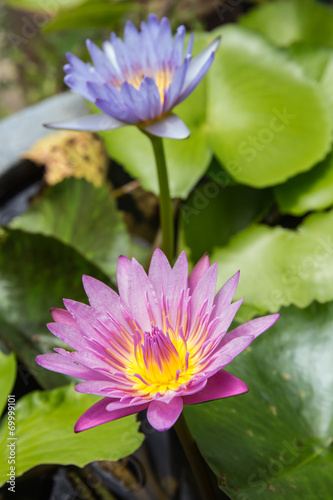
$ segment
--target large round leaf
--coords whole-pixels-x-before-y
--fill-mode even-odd
[[[222,185],[218,183],[218,173],[215,173],[215,178],[201,185],[193,191],[187,201],[181,206],[180,213],[181,230],[183,243],[190,252],[191,261],[197,262],[205,252],[210,253],[214,247],[225,245],[233,235],[246,227],[264,213],[272,204],[271,190],[257,190],[246,186],[236,185]],[[221,174],[223,171],[218,167]]]
[[[332,363],[333,337],[332,333],[333,303],[322,305],[315,303],[304,311],[293,307],[281,310],[281,317],[276,324],[247,350],[235,359],[228,370],[246,382],[249,387],[249,393],[242,396],[186,407],[185,412],[186,419],[204,456],[219,478],[223,489],[235,500],[276,499],[299,499],[314,500],[331,498],[333,466],[332,440],[333,420],[333,376]]]
[[[319,85],[306,77],[300,67],[288,60],[287,56],[273,47],[260,36],[241,27],[229,26],[215,31],[213,35],[222,34],[222,42],[209,73],[207,121],[210,143],[216,155],[227,171],[239,182],[256,187],[264,187],[280,183],[298,173],[308,170],[317,162],[324,158],[330,147],[332,126],[328,109]]]
[[[321,163],[308,172],[299,175],[288,181],[282,185],[275,188],[275,194],[281,210],[286,213],[297,215],[302,215],[313,210],[323,210],[333,205],[333,153],[330,153],[328,157]]]
[[[106,187],[97,188],[87,181],[72,178],[66,180],[43,193],[43,197],[35,202],[27,212],[13,220],[11,227],[29,232],[42,234],[54,237],[74,248],[87,259],[96,264],[110,277],[115,275],[118,258],[122,254],[131,257],[134,249],[124,223],[117,209],[115,200]]]
[[[16,405],[16,419],[15,444],[17,448],[15,469],[15,475],[18,476],[27,470],[39,464],[72,464],[82,467],[88,463],[98,460],[117,460],[134,452],[141,444],[143,440],[143,435],[138,433],[138,424],[135,414],[77,434],[74,433],[74,424],[81,414],[101,398],[90,395],[77,393],[72,385],[45,392],[35,391],[22,398]],[[11,442],[7,427],[7,419],[3,419],[0,430],[0,485],[8,479],[7,475],[9,471],[8,459],[9,449],[7,445]]]
[[[11,391],[13,387],[15,381],[16,375],[16,362],[14,354],[7,355],[0,351],[0,415],[1,415],[7,403],[7,398]]]
[[[190,138],[183,140],[176,140],[164,139],[165,151],[168,171],[171,196],[176,197],[186,198],[193,187],[204,173],[208,166],[211,158],[211,149],[207,143],[205,128],[206,104],[206,87],[207,83],[206,76],[192,94],[181,104],[175,108],[175,113],[181,117],[191,131]],[[154,156],[151,144],[148,138],[135,127],[131,126],[100,134],[103,139],[109,155],[120,163],[134,177],[140,180],[143,188],[158,194],[159,190]],[[199,53],[208,43],[208,35],[195,33],[194,53]]]
[[[82,284],[82,275],[87,274],[108,283],[108,278],[97,267],[86,260],[73,249],[65,245],[54,238],[24,233],[20,231],[8,231],[7,235],[2,237],[2,243],[0,255],[0,338],[16,353],[18,357],[29,369],[43,387],[50,388],[63,383],[67,380],[64,376],[43,369],[34,362],[35,356],[43,352],[50,352],[55,343],[55,337],[47,331],[46,324],[52,320],[49,311],[51,307],[63,307],[62,300],[65,297],[85,302],[87,301]],[[30,374],[21,366],[21,376],[25,385],[29,382]]]
[[[245,26],[261,33],[278,46],[287,46],[295,42],[304,41],[321,45],[325,45],[333,47],[333,8],[323,5],[316,1],[307,0],[303,1],[295,0],[281,0],[264,4],[252,10],[240,19],[240,23]]]
[[[333,210],[326,213],[312,214],[295,230],[285,229],[279,226],[273,227],[262,225],[255,225],[239,233],[231,239],[228,245],[223,248],[216,248],[211,257],[212,261],[219,261],[218,289],[232,275],[237,271],[241,271],[239,284],[236,294],[237,299],[245,296],[245,301],[240,309],[239,316],[243,319],[247,319],[257,313],[261,314],[267,311],[276,312],[283,306],[294,304],[300,307],[306,307],[314,300],[325,302],[333,300]]]

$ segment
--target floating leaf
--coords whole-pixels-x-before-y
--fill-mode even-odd
[[[16,362],[14,354],[7,355],[0,351],[0,415],[1,415],[7,403],[7,398],[14,385],[15,380],[16,376]]]
[[[62,298],[65,297],[84,302],[87,300],[82,285],[82,274],[88,274],[109,284],[107,276],[91,263],[86,260],[73,249],[53,238],[44,236],[24,233],[20,231],[8,231],[6,236],[2,236],[2,243],[0,255],[0,337],[17,355],[44,388],[51,388],[64,383],[67,379],[62,375],[42,369],[34,361],[35,356],[44,352],[50,352],[54,345],[54,336],[47,331],[46,324],[52,320],[49,311],[51,307],[63,307]],[[31,375],[23,367],[20,374],[26,386]]]
[[[284,47],[300,41],[321,45],[333,47],[333,9],[316,1],[280,0],[258,6],[240,19],[240,23],[245,26],[259,32],[277,45]]]
[[[239,315],[242,320],[247,319],[255,314],[262,314],[266,312],[276,312],[283,306],[293,304],[302,308],[307,307],[314,299],[322,303],[333,300],[333,210],[326,213],[319,213],[311,215],[295,230],[285,229],[279,226],[273,227],[262,225],[254,225],[237,234],[224,248],[216,248],[211,257],[212,261],[219,261],[218,289],[232,275],[238,270],[241,270],[240,281],[236,294],[237,299],[245,296],[245,301],[240,310]]]
[[[26,213],[14,219],[11,226],[16,229],[21,229],[27,232],[42,234],[55,237],[64,243],[74,248],[88,260],[94,263],[110,277],[115,276],[118,257],[122,254],[131,257],[133,249],[130,238],[125,225],[117,209],[115,200],[111,195],[107,187],[97,188],[84,180],[68,179],[62,183],[47,190],[41,199],[36,201]]]
[[[19,9],[23,9],[30,10],[38,12],[42,12],[48,15],[53,15],[59,11],[73,8],[81,5],[87,1],[85,0],[58,0],[44,3],[39,0],[5,0],[5,3],[11,6]]]
[[[23,397],[16,405],[16,436],[17,450],[15,468],[15,475],[19,476],[29,469],[40,464],[72,464],[82,467],[88,463],[99,460],[117,460],[134,452],[141,444],[144,436],[138,432],[139,423],[134,415],[119,419],[78,434],[74,434],[74,425],[79,416],[100,398],[91,395],[77,393],[72,385],[49,391],[35,391]],[[1,423],[0,434],[0,485],[8,479],[6,475],[9,470],[8,458],[7,422],[5,418]]]
[[[212,36],[221,33],[222,42],[209,73],[207,130],[209,135],[209,141],[217,157],[224,167],[238,182],[256,187],[264,187],[280,183],[297,174],[308,170],[328,153],[331,142],[332,122],[321,87],[315,82],[306,77],[299,66],[288,60],[288,56],[274,48],[260,36],[243,28],[230,26],[214,31]]]
[[[246,227],[268,209],[272,203],[271,190],[259,190],[239,185],[222,185],[218,183],[221,178],[222,171],[219,167],[219,172],[215,172],[211,182],[206,182],[194,190],[186,202],[181,206],[180,213],[181,230],[184,244],[190,250],[191,260],[195,262],[199,260],[205,252],[210,253],[214,247],[225,245],[233,235]]]
[[[65,11],[61,12],[45,26],[44,31],[59,30],[67,30],[75,28],[81,29],[88,28],[107,28],[112,29],[123,17],[123,16],[140,8],[134,1],[112,2],[100,0],[82,3],[74,9],[66,9]]]
[[[333,303],[322,305],[315,303],[304,311],[293,307],[282,309],[280,320],[247,350],[233,361],[228,370],[248,384],[250,393],[241,396],[185,407],[186,420],[204,456],[218,477],[222,488],[233,500],[250,500],[274,498],[278,500],[293,498],[312,500],[331,498],[333,463],[332,443],[333,383],[332,361],[333,341],[332,329],[333,319]]]
[[[328,157],[321,163],[308,172],[299,175],[291,179],[282,185],[275,187],[275,195],[279,204],[280,208],[283,212],[295,215],[302,215],[313,210],[322,210],[327,208],[333,206],[333,153],[330,153]]]

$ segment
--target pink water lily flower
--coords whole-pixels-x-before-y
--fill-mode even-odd
[[[150,14],[147,23],[141,22],[141,32],[128,20],[124,32],[124,41],[112,33],[110,39],[104,42],[102,51],[91,40],[87,40],[87,45],[93,64],[85,63],[72,54],[66,54],[69,62],[64,68],[66,73],[64,81],[74,91],[96,105],[102,113],[76,119],[71,121],[45,125],[54,128],[99,131],[115,129],[127,125],[136,125],[153,135],[171,138],[180,139],[188,137],[190,131],[181,119],[170,111],[182,102],[194,89],[199,84],[211,65],[220,42],[219,37],[198,55],[192,59],[193,36],[192,34],[184,52],[185,26],[179,26],[173,39],[169,20],[163,17],[159,23],[157,16]]]
[[[78,392],[95,394],[103,397],[80,417],[75,426],[77,432],[147,409],[147,417],[151,425],[160,432],[168,429],[176,422],[185,404],[193,404],[240,394],[249,390],[245,383],[223,369],[227,365],[257,337],[275,323],[280,315],[276,314],[252,320],[226,333],[243,300],[231,303],[238,283],[239,273],[230,278],[215,296],[217,277],[217,264],[210,265],[207,254],[200,260],[188,277],[188,261],[183,251],[172,269],[162,250],[157,249],[153,255],[148,275],[136,260],[120,257],[118,263],[117,276],[119,295],[105,284],[91,277],[83,276],[83,284],[91,305],[64,299],[65,309],[52,309],[52,315],[55,322],[48,325],[49,330],[75,351],[55,347],[56,353],[39,355],[36,359],[38,364],[50,370],[70,375],[85,380],[75,387]]]

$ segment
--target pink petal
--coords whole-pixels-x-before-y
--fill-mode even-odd
[[[236,290],[238,285],[240,272],[239,271],[229,279],[219,291],[216,296],[214,300],[214,305],[215,307],[213,311],[211,319],[221,315],[224,309],[226,309],[231,303]]]
[[[128,296],[129,290],[129,283],[131,264],[131,260],[124,256],[120,256],[118,260],[117,269],[117,281],[119,294],[124,303],[128,306],[129,304]]]
[[[69,346],[76,350],[84,350],[90,347],[89,343],[88,343],[83,334],[78,328],[71,325],[58,323],[48,323],[47,326],[50,332],[64,342]]]
[[[252,341],[254,337],[248,336],[237,338],[231,341],[222,347],[219,346],[212,356],[206,369],[208,375],[213,373],[222,368],[228,364],[241,352],[249,346]]]
[[[161,312],[153,285],[147,275],[142,266],[134,259],[133,259],[131,268],[129,294],[129,303],[132,315],[141,327],[143,331],[149,332],[151,329],[151,322],[148,311],[147,305],[149,305],[158,328],[162,328]]]
[[[233,320],[237,312],[242,304],[244,299],[243,298],[230,305],[222,312],[220,317],[215,319],[216,323],[213,327],[209,333],[209,339],[213,339],[218,336],[221,336],[221,340],[224,335],[227,331]]]
[[[196,286],[201,278],[209,268],[210,266],[210,262],[208,254],[206,253],[197,263],[193,269],[188,279],[188,285],[190,289],[190,294],[192,294]]]
[[[170,403],[166,403],[155,400],[150,403],[148,409],[147,413],[147,417],[149,422],[155,429],[159,431],[163,431],[167,430],[172,427],[177,420],[181,413],[183,408],[183,402],[181,397],[176,397],[170,401]]]
[[[91,428],[138,412],[147,408],[148,403],[136,406],[131,407],[127,407],[114,411],[107,411],[106,408],[113,400],[112,398],[103,398],[91,407],[79,418],[74,427],[75,432],[80,432]]]
[[[191,331],[196,321],[202,307],[205,301],[207,301],[207,311],[211,310],[213,303],[216,289],[217,275],[217,263],[214,263],[205,273],[200,279],[197,284],[192,295],[190,303],[190,331]]]
[[[110,315],[123,326],[127,328],[127,323],[124,318],[119,303],[119,295],[107,285],[100,281],[89,276],[83,276],[82,278],[84,287],[90,303],[92,307],[95,311],[86,307],[85,317],[90,316],[88,317],[96,316],[95,321],[99,321],[103,323],[104,326],[112,331],[114,329],[114,325],[110,321]]]
[[[89,368],[75,360],[57,353],[52,353],[48,354],[37,355],[36,360],[37,364],[47,369],[55,372],[64,374],[85,380],[108,380],[108,377],[104,375]]]
[[[71,325],[77,327],[77,326],[74,319],[70,313],[67,310],[59,308],[51,308],[50,311],[52,317],[55,322],[65,324]]]
[[[207,380],[207,384],[204,389],[192,395],[182,395],[184,404],[194,404],[236,395],[244,393],[248,391],[247,385],[241,380],[229,373],[223,370],[221,370]]]
[[[154,253],[151,262],[149,272],[149,277],[154,287],[161,308],[163,307],[162,296],[169,307],[171,324],[174,326],[176,320],[179,304],[183,291],[186,291],[188,287],[188,264],[186,256],[182,251],[172,269],[163,252],[158,248]],[[183,306],[186,307],[185,300]]]
[[[254,319],[239,326],[227,334],[221,342],[221,346],[225,345],[229,342],[240,337],[251,336],[252,340],[257,337],[268,329],[277,321],[281,314],[273,314],[270,315]]]

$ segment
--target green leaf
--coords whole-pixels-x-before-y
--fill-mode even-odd
[[[312,500],[331,498],[333,463],[332,442],[333,420],[333,378],[332,363],[333,337],[332,333],[333,315],[333,303],[322,305],[315,303],[304,311],[293,307],[281,310],[281,317],[273,327],[233,361],[229,371],[246,382],[249,387],[249,394],[185,407],[186,419],[203,455],[219,478],[223,490],[234,500],[249,500],[274,498],[278,500],[293,498]]]
[[[213,35],[222,34],[222,42],[209,73],[207,130],[209,134],[209,142],[222,165],[238,182],[256,187],[264,187],[278,184],[299,173],[309,170],[314,164],[323,159],[330,149],[332,133],[332,122],[321,87],[315,82],[306,77],[300,67],[289,60],[287,55],[277,50],[257,34],[236,26],[229,26],[214,31]]]
[[[322,210],[327,208],[333,206],[333,153],[330,153],[324,161],[308,172],[299,175],[291,179],[284,184],[280,186],[275,187],[275,195],[280,208],[283,212],[295,215],[302,215],[313,210]]]
[[[240,19],[241,24],[258,32],[265,36],[276,45],[284,47],[296,42],[303,41],[320,45],[333,47],[333,10],[331,6],[327,6],[315,1],[281,0],[267,3],[252,10]]]
[[[138,10],[140,7],[133,2],[112,3],[104,1],[97,2],[90,2],[80,5],[74,9],[61,12],[45,26],[44,31],[65,30],[77,28],[81,29],[88,28],[107,28],[112,29],[125,15],[134,10]]]
[[[175,113],[182,118],[191,131],[190,137],[185,140],[176,140],[164,139],[164,143],[168,169],[171,197],[186,198],[192,189],[204,173],[210,162],[212,154],[206,138],[205,126],[206,108],[206,80],[204,79],[195,90],[185,101],[175,108]],[[100,134],[103,139],[109,155],[122,165],[135,178],[140,180],[143,188],[156,194],[159,193],[155,162],[151,145],[149,139],[135,127],[131,126]],[[200,52],[208,43],[208,38],[206,34],[195,33],[194,53]]]
[[[245,297],[245,301],[240,310],[239,317],[246,320],[255,314],[262,314],[266,312],[276,312],[283,306],[293,304],[302,308],[307,307],[314,299],[322,303],[333,300],[333,210],[326,213],[313,214],[306,218],[296,230],[285,229],[279,226],[273,227],[262,225],[255,225],[241,232],[230,240],[227,246],[223,248],[216,248],[211,257],[212,261],[218,261],[219,265],[218,289],[232,275],[239,270],[241,271],[239,286],[236,293],[237,298]]]
[[[194,190],[186,202],[181,206],[180,215],[182,238],[185,247],[190,250],[191,260],[195,262],[199,260],[205,252],[211,253],[214,247],[225,245],[233,235],[243,229],[260,216],[272,205],[272,198],[270,190],[257,190],[246,186],[234,185],[222,185],[218,182],[223,178],[221,169],[217,166],[220,172],[215,172],[212,181],[204,183]]]
[[[115,199],[111,196],[107,187],[97,188],[83,179],[79,180],[70,178],[57,185],[47,189],[42,198],[33,204],[27,212],[13,220],[11,227],[31,233],[37,233],[52,236],[75,249],[87,259],[96,265],[110,277],[115,276],[117,263],[119,255],[123,254],[131,257],[134,249],[124,223],[117,209]]]
[[[46,324],[52,320],[49,311],[51,307],[63,307],[62,298],[66,297],[80,301],[87,302],[82,283],[82,274],[88,274],[109,284],[107,276],[91,263],[86,260],[73,249],[53,238],[10,230],[2,239],[2,243],[0,255],[0,336],[8,347],[12,349],[20,360],[25,364],[43,387],[52,388],[68,380],[64,376],[43,369],[35,363],[35,356],[44,352],[49,352],[57,344],[54,336],[47,331]],[[24,369],[21,374],[25,385],[30,375]]]
[[[5,408],[7,402],[7,398],[14,385],[15,380],[16,376],[16,361],[15,356],[12,352],[9,356],[0,351],[0,416]]]
[[[81,467],[93,461],[104,460],[110,460],[114,461],[132,453],[140,446],[143,440],[143,435],[138,433],[139,424],[136,420],[136,416],[132,415],[77,434],[74,433],[74,425],[80,415],[101,398],[86,394],[78,394],[71,385],[45,392],[35,391],[23,397],[16,405],[16,427],[17,449],[15,469],[16,477],[38,464],[73,464]],[[7,479],[6,475],[9,470],[8,460],[7,421],[3,419],[0,431],[0,483],[4,483]]]
[[[5,3],[8,5],[19,9],[30,10],[44,13],[48,15],[53,15],[59,11],[73,8],[81,5],[87,1],[85,0],[59,0],[48,2],[49,1],[43,2],[39,0],[5,0]]]

